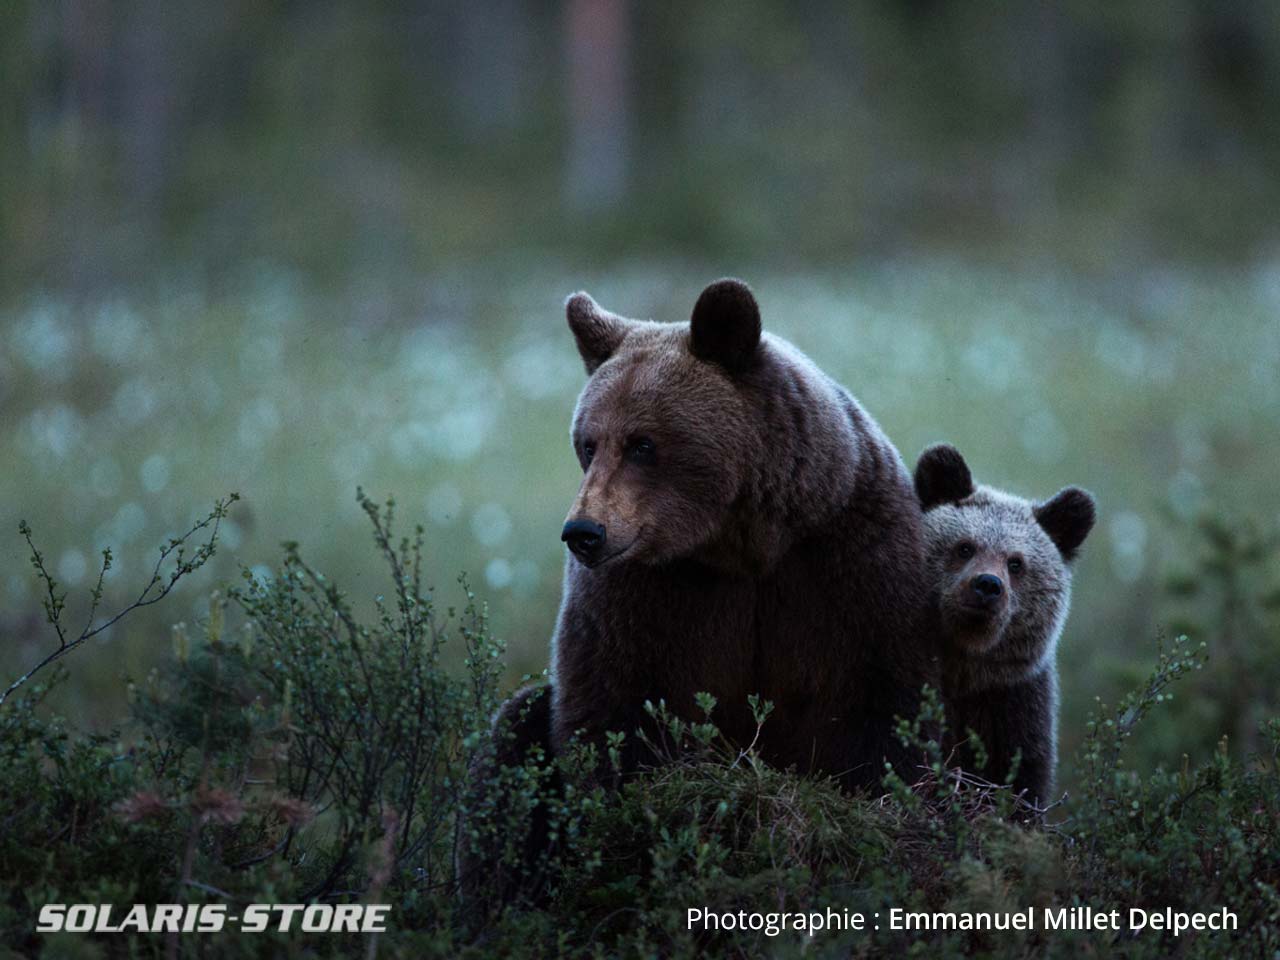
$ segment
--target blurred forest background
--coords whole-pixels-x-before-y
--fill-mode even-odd
[[[242,493],[216,562],[166,602],[74,655],[60,705],[86,727],[118,715],[121,670],[145,674],[176,620],[197,620],[212,588],[245,567],[267,577],[282,540],[299,540],[311,562],[365,602],[383,589],[354,487],[397,496],[401,518],[425,524],[439,597],[454,600],[465,569],[511,649],[512,678],[545,667],[564,554],[557,534],[579,479],[566,428],[583,375],[561,313],[564,295],[583,287],[621,314],[682,321],[705,281],[732,273],[754,284],[769,327],[813,355],[879,418],[910,463],[929,441],[956,442],[981,479],[1038,497],[1075,482],[1098,494],[1101,520],[1079,564],[1075,605],[1062,647],[1064,753],[1080,739],[1086,709],[1147,669],[1157,631],[1185,629],[1210,642],[1216,662],[1145,749],[1153,762],[1208,752],[1222,732],[1245,744],[1280,689],[1275,538],[1280,495],[1280,5],[1247,2],[867,3],[690,2],[668,5],[611,0],[339,3],[16,0],[0,5],[0,515],[0,670],[7,681],[50,648],[17,519],[26,517],[75,610],[93,584],[97,550],[116,549],[106,592],[119,604],[144,586],[158,546],[231,489]]]

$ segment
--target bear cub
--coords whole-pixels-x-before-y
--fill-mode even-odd
[[[970,729],[979,736],[988,756],[983,776],[1002,783],[1020,756],[1012,786],[1027,801],[1041,807],[1053,793],[1057,760],[1058,685],[1055,652],[1069,609],[1073,560],[1096,520],[1093,496],[1077,487],[1068,487],[1040,504],[985,486],[976,486],[961,454],[951,445],[936,445],[922,452],[915,471],[915,486],[924,514],[929,583],[933,589],[930,606],[942,652],[942,693],[954,750],[963,768],[976,771],[976,759],[967,739]]]

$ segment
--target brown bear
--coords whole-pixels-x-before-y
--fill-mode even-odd
[[[746,745],[756,733],[747,698],[755,692],[776,706],[757,743],[763,758],[778,766],[836,776],[848,788],[879,782],[887,762],[902,768],[909,758],[894,734],[894,717],[916,715],[920,691],[938,665],[924,628],[923,526],[910,475],[895,447],[855,399],[787,341],[763,332],[758,304],[744,282],[722,279],[703,290],[686,325],[629,320],[602,309],[584,292],[567,299],[567,318],[589,376],[572,419],[572,445],[585,475],[561,533],[568,547],[562,602],[552,643],[551,744],[559,752],[576,736],[598,744],[607,730],[627,733],[626,767],[652,759],[633,733],[646,724],[643,702],[663,700],[678,715],[696,718],[695,694],[704,690],[718,697],[717,724],[733,741]]]
[[[694,695],[705,690],[719,699],[714,721],[733,741],[745,747],[757,733],[747,697],[755,693],[775,704],[755,746],[774,765],[838,777],[845,787],[874,785],[890,763],[905,774],[913,760],[894,733],[895,716],[915,717],[923,685],[938,683],[934,633],[928,630],[923,521],[910,474],[895,448],[857,401],[788,342],[763,332],[757,302],[745,283],[722,279],[703,290],[686,325],[628,320],[602,309],[584,292],[567,299],[566,315],[589,377],[572,416],[572,445],[585,475],[561,533],[568,547],[562,602],[552,642],[551,686],[520,690],[495,716],[491,749],[473,766],[470,808],[489,820],[506,806],[495,771],[529,763],[541,768],[553,796],[519,839],[517,863],[505,864],[497,850],[514,839],[489,832],[458,851],[462,888],[480,901],[486,888],[501,901],[542,896],[542,866],[556,839],[549,824],[560,772],[544,764],[576,740],[600,746],[608,730],[625,733],[624,770],[657,760],[635,731],[660,741],[643,704],[663,700],[675,714],[700,719]]]
[[[1067,487],[1039,504],[986,486],[975,486],[964,458],[952,445],[936,445],[922,452],[915,470],[915,485],[924,514],[932,596],[930,607],[942,649],[942,693],[949,727],[961,767],[974,771],[976,759],[966,734],[977,733],[988,756],[983,776],[1002,783],[1020,755],[1012,786],[1036,807],[1049,800],[1054,788],[1057,759],[1058,685],[1055,652],[1070,604],[1072,563],[1096,519],[1093,496],[1076,487]]]

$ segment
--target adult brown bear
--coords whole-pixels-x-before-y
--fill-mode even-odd
[[[552,759],[576,739],[601,745],[608,730],[625,733],[624,770],[655,759],[635,731],[660,739],[642,705],[662,700],[678,715],[700,719],[694,695],[705,690],[719,699],[714,719],[724,733],[744,747],[757,733],[747,698],[756,693],[776,706],[755,746],[775,766],[834,776],[849,788],[877,784],[888,762],[907,775],[914,760],[894,735],[895,716],[914,717],[923,684],[937,684],[936,634],[925,627],[928,594],[921,509],[903,460],[875,422],[850,395],[788,342],[762,332],[759,308],[745,283],[723,279],[702,291],[687,325],[628,320],[602,309],[584,292],[569,297],[566,313],[589,377],[573,416],[572,443],[585,475],[561,533],[568,546],[562,601],[552,645],[551,691],[534,686],[517,692],[496,714],[491,749],[476,766],[460,864],[464,891],[477,900],[494,893],[493,903],[541,896],[555,834],[548,809],[534,810],[515,836],[501,825],[512,806],[494,768],[529,768],[554,795],[562,788]]]
[[[609,729],[628,733],[627,767],[649,759],[633,732],[646,724],[643,702],[662,700],[677,714],[696,718],[695,693],[707,690],[719,699],[716,722],[731,739],[746,745],[756,731],[746,699],[755,692],[776,705],[757,747],[774,765],[836,776],[848,787],[877,783],[887,762],[901,767],[910,761],[893,732],[895,716],[915,716],[921,686],[935,678],[936,658],[922,626],[926,595],[922,518],[909,473],[894,446],[856,400],[788,342],[763,332],[757,302],[744,282],[722,279],[702,291],[687,325],[628,320],[602,309],[584,292],[569,297],[566,313],[589,377],[573,415],[572,444],[585,475],[562,532],[570,551],[552,650],[551,749],[561,752],[575,736],[599,743]]]

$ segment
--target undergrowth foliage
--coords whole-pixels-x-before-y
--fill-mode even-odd
[[[646,704],[648,724],[554,758],[536,743],[520,765],[494,766],[495,749],[515,732],[490,720],[498,701],[504,653],[466,582],[439,594],[422,583],[423,531],[397,537],[393,505],[360,497],[388,586],[375,598],[350,598],[287,543],[277,571],[213,593],[200,623],[174,625],[171,654],[145,677],[127,679],[131,714],[107,735],[79,733],[44,704],[63,664],[18,684],[0,711],[0,940],[26,955],[273,956],[298,947],[298,936],[224,934],[205,940],[162,935],[35,935],[35,917],[44,903],[388,903],[392,930],[375,941],[337,933],[305,939],[308,956],[468,956],[921,955],[1188,957],[1273,956],[1280,943],[1280,719],[1260,726],[1257,753],[1241,759],[1223,746],[1198,764],[1183,756],[1149,770],[1131,762],[1133,742],[1206,661],[1206,647],[1181,637],[1159,645],[1151,674],[1113,707],[1098,702],[1075,761],[1079,789],[1045,811],[1029,808],[1008,786],[956,768],[940,746],[945,719],[936,691],[926,691],[920,716],[902,719],[898,734],[920,759],[913,777],[886,772],[881,791],[850,797],[832,783],[770,768],[749,745],[730,743],[717,729],[715,697],[699,696],[697,717],[678,716],[662,702]],[[1240,920],[1233,934],[1080,931],[891,931],[888,912],[1004,912],[1074,906],[1208,911],[1227,906]],[[717,914],[821,914],[826,929],[765,932],[688,920],[691,908]],[[660,762],[625,777],[621,758],[634,737]],[[880,929],[839,929],[839,917],[879,915]],[[515,722],[546,708],[546,688],[530,692]],[[66,644],[60,600],[47,609],[60,648]],[[770,703],[751,699],[758,728],[769,722]],[[484,869],[461,875],[467,859]]]

